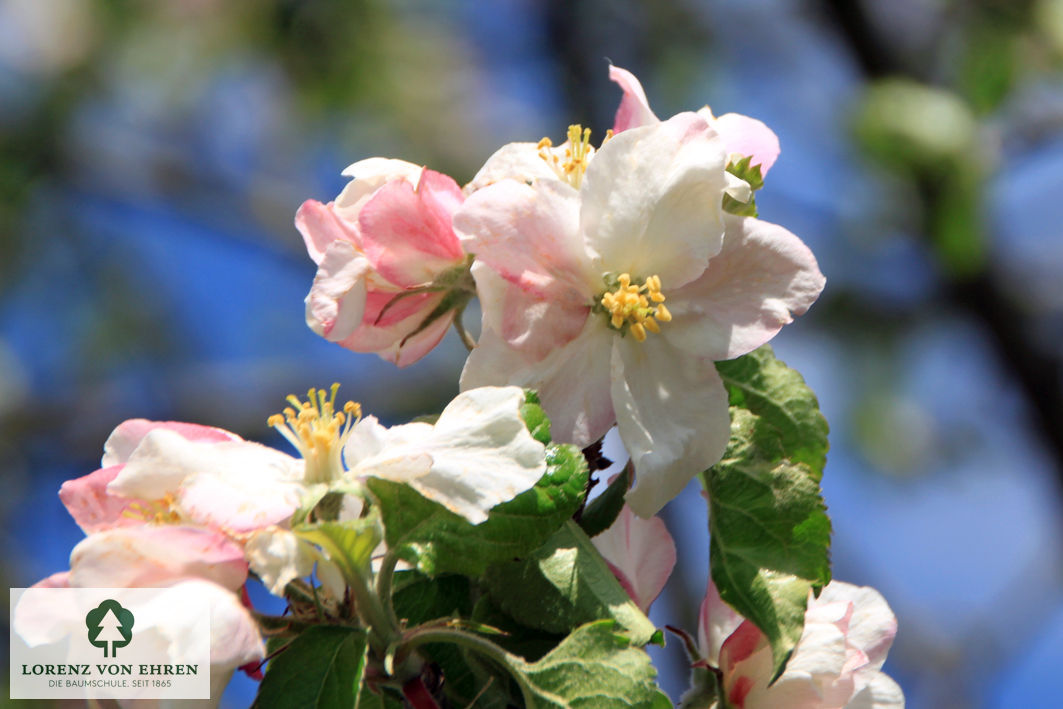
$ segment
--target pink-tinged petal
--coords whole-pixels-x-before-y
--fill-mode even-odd
[[[352,179],[335,199],[335,209],[341,218],[355,225],[360,209],[377,189],[392,181],[401,180],[415,186],[420,180],[423,166],[396,159],[375,157],[357,161],[343,170],[342,175]]]
[[[379,325],[372,324],[372,310],[368,309],[361,325],[346,339],[338,343],[355,352],[374,353],[400,367],[409,366],[427,354],[442,340],[454,319],[454,311],[448,312],[421,330],[421,325],[445,296],[439,292],[423,296],[411,296],[409,306],[417,306],[401,320],[394,321],[390,309],[384,313]],[[407,305],[400,301],[396,304],[400,313],[406,312]],[[380,303],[376,300],[373,307]]]
[[[438,293],[414,293],[392,290],[371,290],[367,294],[365,311],[361,327],[386,328],[419,314],[422,318],[430,313],[444,296]]]
[[[556,348],[545,358],[538,360],[526,353],[509,347],[494,331],[485,328],[476,347],[467,360],[461,379],[462,390],[491,385],[514,385],[533,389],[538,392],[544,409],[551,421],[551,430],[554,440],[585,447],[603,437],[615,421],[610,393],[609,368],[604,366],[612,336],[603,323],[594,318],[589,318],[579,336],[565,345]]]
[[[70,571],[64,571],[55,573],[39,581],[31,586],[31,588],[70,588],[69,579]]]
[[[782,227],[756,219],[727,215],[723,247],[700,278],[682,289],[666,293],[673,321],[662,325],[662,336],[687,352],[714,360],[730,359],[749,352],[767,342],[796,316],[804,313],[822,291],[825,280],[811,251],[794,235]]]
[[[781,152],[778,138],[774,132],[761,121],[741,114],[728,113],[708,121],[719,134],[728,152],[751,157],[751,165],[760,165],[762,176],[767,174]]]
[[[204,578],[231,590],[239,588],[246,580],[247,566],[240,547],[220,534],[203,529],[175,526],[143,526],[128,528],[117,528],[91,535],[78,544],[71,553],[70,585],[74,587],[154,587],[171,585],[177,579],[188,577]]]
[[[256,467],[228,470],[226,475],[195,474],[184,480],[177,496],[177,505],[185,519],[232,534],[243,534],[288,522],[300,503],[304,489],[303,485],[297,480],[272,478]]]
[[[618,518],[611,527],[591,540],[605,559],[623,587],[643,612],[648,612],[650,606],[663,589],[674,567],[676,560],[676,550],[674,542],[663,520],[658,517],[643,519],[635,516],[625,504]]]
[[[601,274],[592,268],[578,230],[580,195],[567,184],[555,179],[540,181],[530,185],[513,181],[503,181],[478,191],[470,197],[454,216],[454,227],[466,249],[509,281],[542,298],[582,305],[587,303],[595,290],[601,287]]]
[[[536,143],[511,143],[504,146],[494,153],[463,190],[466,195],[470,195],[479,190],[503,180],[513,180],[524,183],[532,183],[539,180],[558,180],[557,174],[540,155],[540,151]]]
[[[725,640],[734,633],[745,620],[720,598],[717,588],[710,578],[707,587],[705,596],[700,607],[698,631],[698,647],[703,656],[712,666],[719,666],[720,650]]]
[[[305,300],[305,313],[307,325],[316,333],[336,343],[348,337],[363,320],[367,289],[367,277],[371,270],[369,263],[350,242],[336,242],[329,246],[320,264],[311,289]]]
[[[751,621],[743,621],[724,641],[719,651],[720,668],[726,677],[732,674],[739,665],[748,661],[769,645],[766,637]]]
[[[888,676],[880,672],[875,672],[868,683],[864,685],[850,701],[845,705],[845,709],[905,709],[905,700],[901,688]]]
[[[320,265],[330,245],[337,242],[349,243],[356,247],[360,242],[355,223],[346,221],[336,214],[332,203],[324,204],[315,200],[307,200],[298,209],[295,219],[295,226],[303,237],[309,255],[315,263]]]
[[[126,463],[145,435],[152,431],[159,429],[170,430],[191,441],[238,441],[242,439],[237,435],[222,429],[196,424],[180,422],[161,422],[142,419],[130,419],[116,427],[105,443],[101,467],[105,468]]]
[[[634,465],[637,485],[627,493],[627,502],[637,515],[651,517],[679,493],[694,476],[717,462],[725,450],[730,434],[728,396],[712,361],[691,356],[678,350],[661,337],[651,334],[645,342],[639,343],[633,337],[615,338],[612,354],[612,397],[620,435]]]
[[[143,503],[142,500],[132,499],[115,495],[108,492],[107,485],[118,475],[121,465],[103,468],[83,477],[63,482],[59,492],[59,497],[76,523],[87,533],[91,533],[117,526],[133,526],[145,523],[142,519],[138,519],[122,514],[133,504]]]
[[[509,346],[525,353],[534,361],[542,360],[553,350],[570,342],[578,336],[585,326],[590,310],[587,305],[544,299],[532,294],[506,280],[483,262],[475,262],[472,269],[483,316],[484,327],[492,330],[501,336]]]
[[[588,166],[580,191],[581,201],[580,226],[597,272],[629,273],[634,277],[660,276],[665,293],[700,276],[721,247],[723,236],[721,197],[726,186],[724,149],[720,140],[702,119],[693,113],[683,113],[661,123],[625,131],[604,144]]]
[[[870,587],[860,587],[838,581],[832,581],[823,590],[818,598],[810,602],[811,606],[835,602],[850,602],[853,606],[853,613],[848,625],[847,639],[849,644],[866,654],[871,669],[876,670],[880,669],[897,632],[897,620],[886,601],[878,591]]]
[[[451,227],[451,215],[462,199],[460,189],[452,179],[439,173],[425,169],[416,188],[404,180],[392,181],[383,186],[365,203],[359,215],[359,228],[362,235],[362,249],[377,273],[388,282],[404,288],[431,283],[441,272],[458,264],[464,257],[460,244]]]
[[[303,462],[274,449],[256,443],[244,441],[211,442],[189,441],[169,430],[154,430],[146,436],[129,461],[107,487],[110,493],[148,500],[159,500],[178,493],[182,484],[195,475],[205,475],[238,480],[247,475],[256,475],[264,492],[271,486],[301,480],[304,472]]]
[[[658,119],[649,106],[648,100],[641,84],[632,73],[623,69],[610,64],[609,71],[609,78],[620,86],[624,94],[616,113],[613,129],[614,134],[618,134],[629,129],[659,123]]]

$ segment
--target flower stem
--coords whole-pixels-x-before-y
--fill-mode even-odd
[[[456,312],[453,322],[453,326],[461,339],[463,343],[470,352],[475,348],[477,344],[470,334],[465,328],[462,321],[464,311],[464,307]]]

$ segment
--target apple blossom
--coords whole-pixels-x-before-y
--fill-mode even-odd
[[[774,132],[759,120],[736,113],[729,113],[716,117],[706,105],[697,112],[719,135],[729,156],[736,155],[751,158],[751,165],[759,165],[762,175],[766,175],[780,153],[779,141]],[[610,64],[609,78],[620,86],[624,94],[615,116],[613,132],[620,133],[629,129],[660,122],[650,107],[644,91],[638,79],[629,71]]]
[[[306,322],[318,334],[357,352],[374,352],[401,367],[419,360],[441,340],[450,324],[472,296],[464,253],[451,228],[451,215],[464,199],[458,185],[446,175],[399,160],[372,158],[352,164],[342,173],[352,179],[334,201],[327,204],[308,199],[299,209],[294,221],[318,270],[306,301]]]
[[[802,634],[781,676],[772,684],[772,650],[766,636],[748,620],[743,620],[720,602],[711,581],[699,620],[699,643],[702,654],[711,664],[718,658],[724,696],[732,709],[891,709],[904,707],[903,694],[894,681],[880,671],[897,629],[896,619],[886,602],[875,589],[833,581],[822,590],[818,599],[810,595]]]
[[[484,314],[481,338],[462,371],[462,389],[492,384],[514,384],[538,390],[556,439],[586,446],[602,437],[614,422],[635,466],[637,485],[628,493],[627,502],[639,516],[650,517],[681,490],[692,477],[719,460],[729,437],[728,397],[712,362],[740,356],[763,344],[815,300],[824,283],[812,253],[790,231],[766,222],[723,213],[722,195],[734,188],[734,177],[725,171],[725,149],[716,132],[699,116],[687,112],[655,124],[626,130],[605,142],[591,160],[581,161],[569,178],[500,179],[475,191],[454,215],[454,228],[477,261],[473,268]]]
[[[643,612],[648,613],[650,606],[663,589],[676,563],[676,550],[674,542],[662,519],[655,516],[648,519],[638,518],[626,504],[613,525],[592,539],[593,544],[605,560],[620,583]]]

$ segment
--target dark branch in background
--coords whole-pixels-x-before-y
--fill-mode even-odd
[[[943,292],[950,305],[975,317],[990,336],[995,352],[1001,363],[1019,385],[1031,407],[1036,430],[1054,457],[1057,485],[1063,491],[1063,357],[1040,346],[1034,338],[1036,318],[1011,298],[988,266],[975,274],[964,276],[950,275],[942,268]],[[910,78],[925,82],[926,78],[904,70],[900,59],[891,55],[883,41],[877,36],[860,3],[853,0],[822,0],[826,18],[833,23],[869,81],[905,73]],[[923,202],[923,238],[930,239],[932,219],[942,212],[942,193],[933,175],[918,175],[918,192]]]

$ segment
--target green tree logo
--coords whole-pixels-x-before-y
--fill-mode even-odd
[[[113,599],[107,599],[86,615],[85,622],[88,629],[88,640],[93,646],[103,648],[105,657],[115,657],[117,648],[127,646],[131,640],[134,621],[134,614]]]

